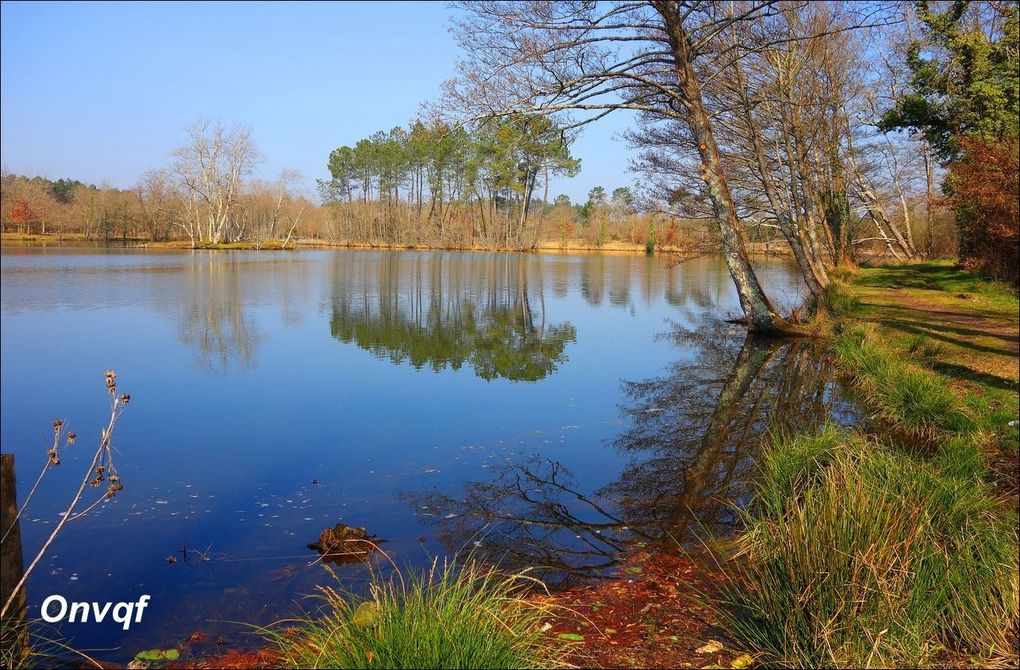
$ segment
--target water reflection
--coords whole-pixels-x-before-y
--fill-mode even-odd
[[[648,535],[669,542],[689,542],[700,529],[724,533],[734,524],[733,509],[725,501],[746,502],[760,441],[767,432],[797,432],[819,424],[834,410],[834,381],[822,347],[810,339],[782,342],[722,336],[712,327],[690,332],[679,330],[672,334],[679,344],[693,345],[697,353],[692,361],[674,365],[666,375],[642,381],[624,383],[624,396],[631,403],[623,409],[631,424],[614,442],[615,447],[634,456],[617,480],[599,492],[614,501],[631,526],[643,528]]]
[[[448,554],[471,553],[498,562],[508,569],[534,568],[549,582],[563,582],[572,577],[597,573],[613,566],[627,539],[641,533],[642,529],[632,529],[614,509],[614,502],[599,492],[587,494],[570,470],[559,461],[535,456],[523,462],[498,468],[491,479],[465,483],[463,497],[453,497],[438,491],[406,494],[403,498],[421,513]]]
[[[2,405],[0,420],[3,442],[23,463],[36,463],[47,441],[43,430],[55,416],[69,417],[79,435],[98,435],[103,421],[95,403],[96,373],[113,367],[136,398],[117,431],[131,476],[130,496],[70,526],[28,588],[36,608],[46,594],[59,592],[74,600],[135,597],[120,590],[142,583],[156,604],[128,642],[117,627],[74,630],[76,647],[121,649],[103,658],[127,663],[138,648],[173,646],[212,619],[245,620],[258,626],[293,613],[293,604],[325,578],[305,544],[338,522],[366,528],[390,541],[385,547],[398,564],[427,565],[428,557],[481,541],[480,551],[515,556],[518,564],[547,564],[558,575],[606,570],[629,540],[659,541],[666,529],[681,533],[686,522],[675,500],[688,489],[687,505],[709,520],[712,500],[738,490],[755,447],[740,445],[742,409],[730,417],[717,473],[697,462],[712,411],[735,367],[752,368],[744,405],[791,355],[779,352],[755,370],[756,352],[739,365],[742,338],[708,332],[700,343],[670,336],[652,340],[669,317],[689,326],[710,313],[724,318],[740,309],[723,260],[710,257],[671,267],[662,258],[510,254],[313,251],[291,253],[52,249],[9,252],[5,244],[1,257]],[[63,503],[60,485],[41,489],[23,526],[27,546],[44,543]],[[761,270],[770,296],[795,296],[801,283],[787,262],[770,260]],[[428,510],[409,509],[400,492],[444,492]],[[188,570],[178,551],[185,542],[217,557]],[[345,587],[367,568],[349,565],[342,570]],[[621,387],[620,379],[647,380],[643,385]],[[695,478],[718,477],[696,490]]]
[[[245,287],[241,264],[233,262],[223,262],[210,256],[202,262],[198,260],[184,267],[185,301],[181,304],[178,322],[178,335],[181,342],[194,350],[196,366],[209,372],[225,372],[235,365],[245,371],[255,368],[258,348],[264,337],[259,331],[246,306],[243,293]]]
[[[466,363],[483,379],[503,378],[516,381],[535,381],[550,375],[566,358],[566,346],[576,340],[576,328],[569,323],[550,323],[547,319],[544,281],[529,282],[529,263],[520,256],[452,258],[444,254],[415,255],[410,257],[388,254],[366,260],[337,257],[332,266],[333,295],[330,328],[333,336],[345,343],[352,343],[394,363],[408,361],[416,368],[428,367],[437,372],[449,367],[457,371]]]
[[[545,579],[563,582],[577,576],[596,574],[616,564],[621,550],[633,540],[669,547],[692,540],[705,530],[726,532],[736,521],[730,501],[745,502],[761,438],[770,430],[799,430],[823,420],[842,402],[835,396],[832,376],[818,344],[806,341],[783,342],[748,339],[714,321],[692,332],[679,328],[666,335],[690,355],[658,377],[622,384],[626,403],[621,409],[629,425],[611,444],[631,457],[618,478],[597,488],[578,481],[564,462],[537,456],[499,469],[490,479],[466,483],[462,496],[452,496],[436,491],[404,496],[420,510],[449,553],[472,549],[513,569],[541,565]]]

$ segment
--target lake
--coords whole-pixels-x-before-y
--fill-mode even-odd
[[[848,412],[814,343],[753,343],[723,318],[739,316],[738,301],[721,257],[706,257],[675,264],[662,257],[386,251],[203,252],[3,245],[2,256],[2,446],[17,456],[19,502],[24,499],[44,464],[57,417],[79,436],[48,474],[21,522],[27,563],[36,553],[81,480],[110,412],[102,373],[115,369],[119,390],[132,395],[112,440],[124,491],[83,518],[70,521],[29,583],[30,618],[47,595],[58,592],[69,600],[130,601],[147,592],[152,599],[143,621],[125,634],[116,624],[64,624],[59,635],[107,660],[128,660],[140,649],[176,644],[199,630],[231,647],[258,643],[250,631],[228,622],[264,623],[315,606],[315,585],[333,582],[308,544],[336,522],[366,529],[398,566],[422,566],[437,556],[473,553],[511,568],[534,565],[547,580],[562,584],[608,573],[632,543],[673,547],[705,530],[725,531],[734,520],[724,500],[745,501],[760,435],[776,425],[796,428]],[[791,262],[760,260],[762,283],[785,311],[800,300],[802,287]],[[358,563],[332,566],[346,586],[363,584],[370,567]],[[390,564],[376,555],[370,569],[386,573]]]

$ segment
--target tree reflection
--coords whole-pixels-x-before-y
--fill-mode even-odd
[[[714,327],[691,332],[678,331],[674,336],[697,347],[694,362],[675,365],[669,374],[640,382],[625,382],[624,394],[632,403],[624,409],[632,425],[613,442],[615,447],[634,456],[617,481],[599,491],[615,501],[628,524],[645,529],[648,535],[670,542],[687,542],[701,529],[724,532],[735,522],[731,502],[746,502],[761,438],[769,431],[798,431],[823,422],[832,409],[834,382],[821,347],[816,342],[800,340],[785,342],[720,337]]]
[[[712,323],[692,332],[677,330],[669,335],[685,348],[692,347],[693,357],[671,367],[665,375],[637,382],[623,382],[627,404],[622,410],[630,425],[611,445],[631,457],[616,480],[597,488],[577,481],[565,465],[552,459],[536,457],[504,467],[488,480],[467,483],[463,495],[453,496],[435,492],[405,496],[420,509],[426,507],[426,522],[432,525],[447,551],[456,552],[479,543],[475,551],[512,569],[537,566],[550,581],[569,580],[572,576],[596,574],[615,565],[621,550],[634,540],[671,546],[691,541],[698,530],[727,531],[735,521],[731,501],[746,501],[760,439],[770,430],[798,430],[825,420],[834,401],[834,384],[820,348],[813,342],[760,341],[723,332],[724,324]]]
[[[463,496],[453,497],[437,491],[407,494],[402,497],[423,513],[447,552],[454,555],[469,550],[479,557],[498,562],[507,569],[535,568],[539,576],[550,582],[564,582],[572,577],[596,574],[615,565],[617,555],[624,549],[626,540],[642,530],[632,530],[613,510],[613,501],[604,499],[599,493],[587,494],[577,483],[573,474],[561,463],[547,458],[534,457],[524,462],[497,468],[491,480],[466,483]]]
[[[183,293],[190,300],[182,305],[179,321],[179,340],[196,349],[196,365],[212,372],[226,372],[233,364],[245,370],[255,367],[257,350],[263,339],[252,319],[245,309],[241,265],[236,262],[225,261],[210,255],[204,262],[198,259],[188,265],[187,286]]]
[[[517,381],[536,381],[550,374],[566,359],[566,345],[576,340],[576,329],[570,323],[547,324],[543,280],[529,284],[527,261],[521,257],[481,258],[479,263],[462,257],[452,260],[445,254],[413,255],[386,254],[366,260],[338,258],[333,267],[334,290],[330,325],[333,336],[397,363],[408,361],[415,367],[441,371],[448,366],[456,370],[467,362],[478,376],[487,380],[502,378]]]

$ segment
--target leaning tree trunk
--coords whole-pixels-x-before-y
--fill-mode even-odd
[[[670,2],[655,2],[654,6],[663,18],[674,59],[680,94],[688,111],[688,120],[702,163],[702,178],[706,183],[720,230],[723,246],[723,254],[736,288],[749,331],[763,334],[796,334],[798,329],[779,316],[761,286],[750,263],[745,242],[736,214],[736,207],[729,189],[718,148],[707,112],[704,107],[700,87],[695,77],[690,59],[689,41],[676,5]]]
[[[880,200],[870,185],[868,181],[856,159],[852,138],[847,139],[849,143],[847,158],[852,175],[858,187],[858,192],[873,219],[884,237],[891,237],[901,249],[908,260],[913,258],[913,253],[903,236],[888,216]],[[899,255],[894,252],[894,256],[899,259]]]
[[[734,67],[738,80],[738,88],[748,133],[754,153],[760,179],[764,188],[767,199],[780,228],[792,251],[805,283],[813,296],[822,297],[828,284],[828,278],[823,265],[815,263],[808,255],[795,222],[785,212],[768,166],[763,145],[751,113],[751,105],[747,95],[746,85],[738,65]]]

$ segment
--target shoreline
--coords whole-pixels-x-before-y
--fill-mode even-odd
[[[566,245],[552,241],[544,241],[532,248],[466,246],[435,246],[419,244],[348,242],[335,242],[314,238],[298,238],[285,245],[279,239],[260,243],[249,241],[213,244],[201,243],[194,245],[185,240],[178,240],[154,242],[143,238],[115,238],[108,240],[90,240],[79,234],[25,234],[4,232],[0,236],[0,241],[43,245],[85,243],[91,246],[161,250],[265,251],[293,251],[330,249],[372,251],[445,251],[519,253],[535,253],[559,255],[582,253],[679,256],[689,258],[705,255],[706,251],[674,246],[656,246],[652,254],[648,254],[645,245],[614,240],[600,246],[572,239]],[[784,242],[748,243],[748,251],[753,254],[792,258],[792,254]],[[706,253],[721,253],[721,248]]]

